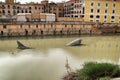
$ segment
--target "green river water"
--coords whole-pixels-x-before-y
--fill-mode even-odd
[[[105,62],[110,62],[118,64],[120,64],[120,36],[116,36],[114,35],[112,36],[84,36],[78,37],[50,38],[42,38],[44,39],[38,38],[22,38],[16,39],[18,38],[10,39],[1,39],[0,42],[0,80],[62,80],[63,77],[66,72],[65,64],[67,58],[72,70],[75,70],[82,67],[82,64],[84,64],[84,62],[92,61]],[[82,40],[82,44],[84,45],[74,47],[66,46],[66,44],[78,38],[81,38]],[[17,45],[16,41],[18,40],[21,41],[24,45],[28,46],[33,48],[34,49],[29,49],[23,50],[17,49]]]

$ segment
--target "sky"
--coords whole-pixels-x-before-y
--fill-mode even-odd
[[[39,3],[43,0],[17,0],[15,1],[23,3],[30,2],[38,2]],[[59,2],[66,1],[68,0],[49,0],[49,2],[53,1],[54,2]],[[6,0],[0,0],[0,1],[4,2]]]

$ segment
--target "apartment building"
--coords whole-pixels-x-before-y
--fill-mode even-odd
[[[120,8],[119,10],[120,4],[120,0],[85,0],[85,8],[84,21],[93,22],[109,23],[120,23]]]
[[[42,3],[36,3],[32,2],[24,4],[22,4],[13,0],[5,0],[5,2],[0,2],[0,14],[1,18],[4,17],[12,17],[18,14],[19,13],[30,13],[34,14],[43,13],[52,13],[56,14],[56,17],[63,17],[63,4],[61,3],[57,3],[51,2],[50,4],[48,0],[44,0],[40,2]]]
[[[69,1],[64,3],[64,17],[77,17],[75,18],[79,17],[77,18],[84,17],[84,0],[71,0]]]
[[[5,0],[5,2],[0,2],[0,16],[3,17],[12,17],[18,14],[19,13],[30,13],[34,14],[45,13],[54,13],[56,16],[56,18],[61,17],[75,18],[79,18],[83,21],[89,22],[93,22],[110,23],[120,23],[120,8],[119,10],[120,4],[120,0],[70,0],[66,2],[62,3],[64,2],[58,3],[50,2],[50,4],[48,0],[44,0],[40,2],[42,3],[36,3],[32,2],[24,4],[19,3],[14,0]]]

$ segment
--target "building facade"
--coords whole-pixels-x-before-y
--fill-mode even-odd
[[[64,17],[76,17],[77,18],[78,17],[79,18],[84,16],[84,0],[71,0],[65,3],[64,4]]]
[[[85,0],[85,8],[84,21],[93,22],[109,23],[120,23],[120,8],[119,10],[120,4],[120,0]]]
[[[22,4],[13,0],[5,0],[5,2],[0,2],[0,16],[3,17],[12,17],[18,14],[19,13],[30,13],[34,14],[43,13],[52,13],[56,14],[56,17],[63,17],[63,7],[62,3],[55,3],[53,2],[49,3],[48,0],[44,0],[40,2],[42,3],[36,3],[32,2],[24,4]]]
[[[18,14],[19,13],[29,13],[33,14],[46,13],[52,13],[56,15],[56,19],[60,17],[65,18],[77,18],[82,19],[79,21],[93,22],[110,23],[120,23],[120,8],[119,10],[120,4],[120,0],[72,0],[65,2],[58,3],[50,2],[50,4],[48,0],[44,0],[40,2],[42,3],[36,3],[32,2],[24,4],[19,4],[21,3],[14,1],[16,0],[5,0],[5,2],[0,2],[0,17],[8,17],[10,18]],[[77,20],[78,22],[78,19]]]

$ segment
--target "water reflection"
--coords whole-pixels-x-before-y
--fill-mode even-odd
[[[49,49],[47,53],[40,52],[42,51],[34,50],[25,50],[18,53],[16,54],[18,55],[13,54],[15,55],[9,55],[6,53],[8,55],[4,55],[1,53],[2,54],[0,58],[0,79],[3,80],[61,80],[63,75],[65,74],[66,70],[64,64],[65,66],[65,60],[67,56],[69,59],[70,64],[72,64],[73,69],[75,69],[80,66],[79,62],[71,57],[69,57],[71,56],[65,53],[68,53],[61,49],[51,49],[50,51]]]

